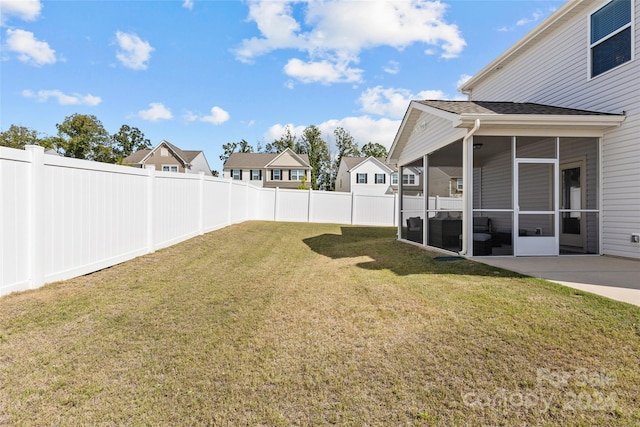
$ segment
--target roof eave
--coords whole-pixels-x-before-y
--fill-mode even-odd
[[[465,114],[460,116],[460,121],[456,128],[466,128],[470,129],[474,127],[476,120],[480,120],[481,126],[519,127],[545,127],[556,128],[560,127],[567,128],[574,128],[598,130],[604,130],[618,126],[624,121],[626,117],[622,115],[547,115],[525,114],[511,114],[507,115],[493,114],[489,115],[475,114]]]

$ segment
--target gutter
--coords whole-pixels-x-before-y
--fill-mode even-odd
[[[468,141],[480,127],[481,123],[479,118],[476,118],[474,127],[465,135],[462,142],[463,144],[463,184],[466,191],[463,192],[463,201],[462,222],[464,227],[462,234],[462,248],[458,255],[465,256],[468,251],[468,220],[470,212],[469,209],[469,194],[468,175],[469,177],[468,168]]]

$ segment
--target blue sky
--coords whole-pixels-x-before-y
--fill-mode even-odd
[[[337,125],[347,129],[361,146],[371,141],[390,147],[410,99],[464,99],[456,90],[460,83],[486,65],[565,2],[553,0],[451,1],[404,0],[400,1],[352,0],[290,1],[277,0],[225,1],[208,0],[70,1],[0,0],[0,91],[0,129],[5,130],[12,124],[26,126],[48,136],[57,134],[56,125],[74,113],[95,115],[112,134],[125,124],[139,128],[155,145],[164,139],[184,149],[203,150],[212,169],[221,170],[220,154],[224,143],[243,140],[263,146],[282,135],[285,126],[291,126],[298,136],[307,125],[319,126],[332,149],[333,130]]]

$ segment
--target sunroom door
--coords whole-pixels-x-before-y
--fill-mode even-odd
[[[517,173],[516,198],[517,202],[516,206],[515,225],[514,230],[518,230],[515,237],[515,252],[517,256],[549,256],[558,255],[559,248],[558,241],[557,199],[558,191],[558,178],[556,172],[557,161],[554,159],[516,160]]]

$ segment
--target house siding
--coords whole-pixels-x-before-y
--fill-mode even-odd
[[[609,0],[594,2],[531,47],[524,53],[474,86],[470,100],[479,101],[499,101],[532,102],[564,107],[614,113],[626,113],[626,119],[621,126],[604,133],[602,143],[602,247],[604,254],[640,258],[640,245],[630,243],[630,234],[640,232],[640,169],[637,165],[640,158],[640,38],[640,6],[634,5],[634,60],[589,80],[588,53],[588,20],[590,14],[606,4]]]
[[[466,130],[452,127],[451,121],[438,117],[423,112],[418,119],[416,128],[409,137],[407,143],[398,160],[399,165],[407,164],[451,143],[463,138],[466,133]],[[420,129],[420,124],[425,124],[424,129]],[[411,132],[408,128],[406,131]]]

